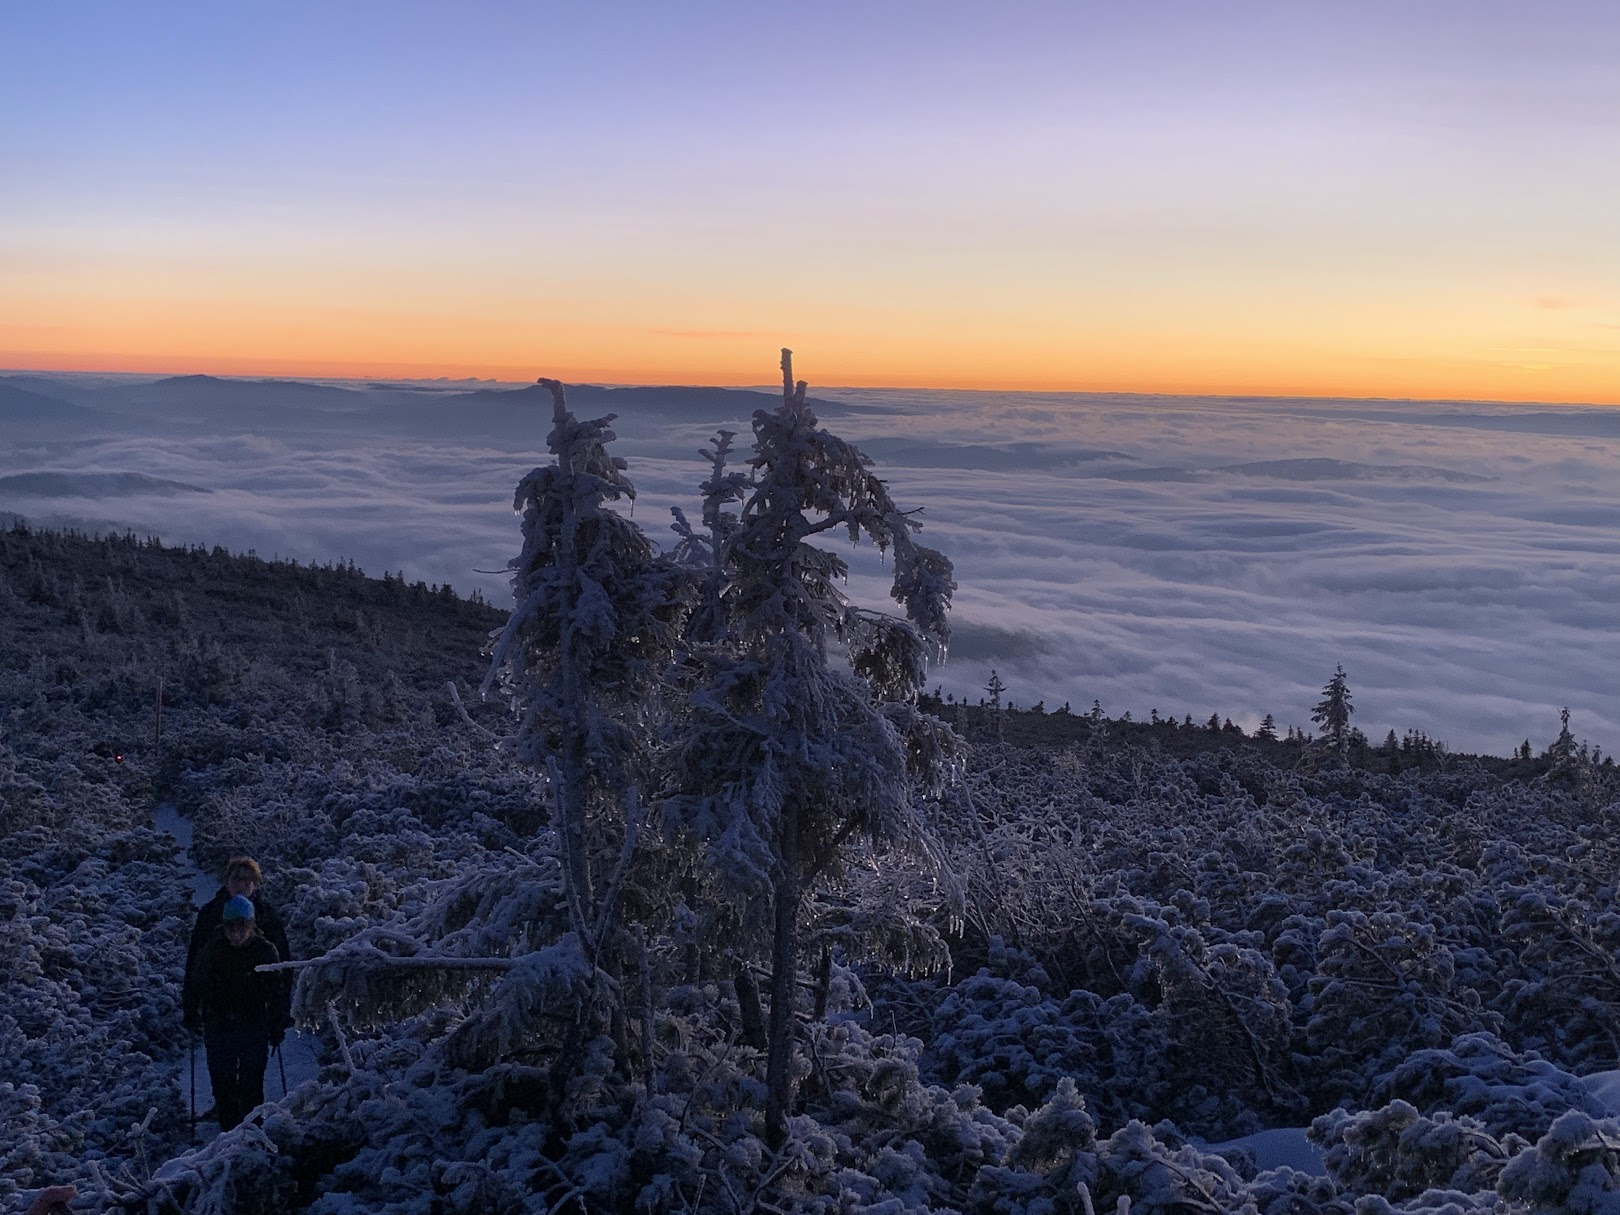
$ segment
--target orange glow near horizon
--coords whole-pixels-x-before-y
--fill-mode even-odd
[[[771,382],[778,348],[790,346],[811,385],[981,390],[1479,400],[1620,404],[1620,309],[1595,289],[1553,296],[1520,283],[1405,284],[1401,290],[1358,279],[1346,262],[1332,289],[1258,274],[1236,286],[1174,280],[1136,285],[1120,266],[1098,266],[1077,282],[998,278],[988,257],[973,255],[974,291],[951,293],[935,280],[905,276],[855,292],[849,267],[816,267],[788,291],[758,284],[749,266],[719,262],[701,279],[689,268],[561,265],[550,270],[555,289],[543,294],[483,264],[408,270],[338,263],[273,265],[255,256],[226,269],[130,263],[105,268],[88,261],[13,275],[13,290],[0,298],[0,366],[8,369],[317,378],[533,380],[537,375],[594,383],[752,385]]]
[[[975,360],[959,349],[917,347],[915,361],[886,363],[845,342],[791,339],[800,372],[814,387],[837,387],[1230,396],[1417,399],[1620,405],[1620,379],[1605,365],[1493,364],[1483,359],[1402,357],[1379,359],[1345,355],[1297,356],[1243,366],[1237,360],[1163,359],[1134,362],[1121,356],[1049,360],[1045,373],[1032,372],[1030,362],[1012,366],[991,358]],[[346,357],[324,350],[304,356],[270,353],[235,353],[227,346],[181,354],[176,347],[87,352],[70,349],[0,347],[0,367],[7,372],[121,373],[163,375],[203,374],[251,378],[390,380],[489,380],[524,383],[546,374],[566,382],[629,385],[696,384],[739,387],[769,384],[778,345],[762,334],[726,344],[725,354],[712,349],[649,356],[646,342],[624,344],[638,355],[617,360],[598,348],[524,359],[519,352],[501,351],[484,358],[420,358],[392,352]]]

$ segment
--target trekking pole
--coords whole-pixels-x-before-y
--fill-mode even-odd
[[[288,1093],[287,1079],[282,1045],[278,1043],[275,1050],[281,1082],[283,1086],[283,1099],[285,1099]]]
[[[188,1053],[190,1057],[190,1130],[194,1139],[197,1120],[196,1095],[196,1033],[192,1030],[188,1035]]]

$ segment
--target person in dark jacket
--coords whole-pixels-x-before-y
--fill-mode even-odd
[[[224,873],[224,883],[209,901],[198,909],[188,949],[186,969],[186,985],[190,984],[190,977],[197,955],[212,938],[221,924],[222,909],[229,898],[240,895],[252,900],[259,934],[276,947],[282,961],[292,960],[283,923],[275,908],[258,893],[263,880],[261,868],[254,858],[246,856],[235,856],[228,861]]]
[[[260,973],[256,967],[280,961],[276,948],[258,932],[252,900],[239,894],[226,900],[221,910],[221,926],[197,954],[183,997],[185,1023],[188,1029],[201,1028],[217,1116],[222,1130],[230,1130],[264,1100],[264,1074],[271,1045],[279,1046],[290,1023],[287,988],[278,973]]]

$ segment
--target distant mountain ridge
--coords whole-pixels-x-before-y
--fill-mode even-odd
[[[304,408],[312,406],[345,409],[364,408],[372,394],[362,391],[284,379],[237,380],[199,374],[172,377],[135,386],[113,385],[94,389],[85,394],[90,403],[122,407],[135,406],[180,413],[223,406],[261,406],[288,405]]]
[[[464,389],[457,385],[430,386],[366,382],[352,388],[296,379],[220,377],[206,374],[189,374],[130,384],[97,384],[87,387],[34,374],[0,378],[0,388],[27,392],[69,402],[155,406],[264,402],[273,397],[302,405],[325,404],[348,410],[396,397],[407,397],[419,404],[478,403],[516,406],[539,402],[550,408],[550,392],[538,384],[517,388],[504,387]],[[753,389],[706,386],[610,386],[565,383],[569,403],[591,401],[662,412],[684,412],[701,409],[774,408],[782,399],[775,393]],[[840,416],[863,408],[814,397],[810,401],[819,414]]]
[[[0,419],[9,420],[14,417],[22,417],[25,411],[43,411],[66,405],[69,409],[77,408],[62,399],[50,397],[35,391],[30,387],[22,387],[8,380],[0,380]]]
[[[99,412],[57,397],[49,396],[7,380],[0,380],[0,424],[7,436],[32,440],[51,437],[79,435],[105,429],[109,420]]]
[[[517,388],[367,384],[349,388],[292,379],[234,379],[198,374],[131,383],[55,381],[37,375],[0,379],[0,421],[10,422],[34,438],[70,438],[127,428],[129,418],[155,427],[269,434],[294,441],[343,433],[387,434],[439,442],[498,442],[533,449],[540,447],[550,426],[551,396],[539,384]],[[640,420],[655,424],[699,422],[746,427],[756,409],[775,409],[780,395],[760,390],[696,386],[608,386],[566,385],[570,408],[587,417],[611,412],[630,424]],[[867,408],[814,398],[817,414],[829,418],[862,412]]]
[[[450,441],[496,439],[531,449],[540,448],[550,427],[552,404],[549,390],[539,384],[517,389],[485,389],[461,393],[403,395],[371,416],[387,431]],[[777,408],[781,396],[756,390],[708,387],[608,387],[593,385],[565,385],[568,407],[579,417],[594,417],[613,413],[625,426],[639,422],[660,425],[700,422],[746,429],[755,410]],[[812,407],[823,417],[847,416],[862,409],[830,401],[812,400]]]
[[[749,417],[755,409],[773,409],[782,403],[780,394],[753,389],[698,386],[604,386],[589,384],[564,384],[569,407],[587,403],[594,407],[604,406],[684,416],[710,413],[717,409],[733,412],[742,407]],[[551,403],[550,391],[538,383],[521,389],[481,389],[466,393],[455,393],[440,397],[440,401],[509,405],[541,403],[549,410]],[[864,411],[862,407],[810,397],[809,402],[819,416],[843,416]]]
[[[141,495],[175,496],[182,494],[206,494],[214,491],[184,482],[157,478],[137,472],[81,473],[41,471],[0,476],[0,496],[60,498],[74,497],[93,498],[121,497]]]

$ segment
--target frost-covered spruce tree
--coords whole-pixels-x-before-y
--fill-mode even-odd
[[[616,925],[616,904],[640,825],[648,772],[648,743],[682,605],[685,575],[655,557],[651,544],[636,525],[608,503],[636,496],[623,459],[608,455],[612,416],[579,422],[568,409],[561,383],[541,378],[552,395],[554,424],[547,441],[555,462],[528,473],[517,487],[514,506],[522,512],[523,550],[511,563],[515,606],[505,626],[495,636],[485,690],[498,679],[519,715],[518,758],[549,773],[553,801],[552,812],[571,930],[590,963],[599,967]]]
[[[1312,721],[1323,729],[1325,739],[1343,759],[1347,752],[1351,733],[1350,720],[1355,711],[1345,672],[1341,664],[1323,690],[1323,698],[1314,708],[1311,715]]]
[[[697,644],[722,643],[728,634],[722,597],[725,581],[723,558],[725,543],[738,527],[738,513],[725,509],[729,504],[742,501],[747,495],[748,479],[744,473],[726,470],[736,432],[720,429],[709,447],[697,453],[710,465],[711,475],[700,484],[703,505],[702,518],[705,533],[693,528],[680,507],[672,507],[675,522],[672,526],[680,538],[673,553],[674,560],[699,571],[699,589],[688,625],[688,637]]]
[[[669,808],[676,821],[705,843],[713,867],[738,909],[770,938],[771,975],[767,1067],[766,1136],[781,1143],[789,1111],[800,911],[816,880],[836,867],[847,848],[860,838],[922,842],[925,836],[914,799],[940,790],[956,757],[954,734],[913,707],[924,676],[927,644],[948,641],[947,611],[954,584],[948,559],[912,541],[918,523],[901,513],[859,450],[821,428],[783,350],[783,405],[754,415],[753,480],[737,520],[720,545],[727,641],[697,653],[706,671],[677,757]],[[893,550],[893,597],[905,607],[906,620],[858,609],[837,588],[847,564],[814,540],[837,530]],[[834,641],[847,646],[853,671],[838,670],[828,659]]]

